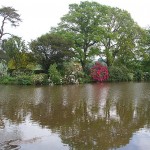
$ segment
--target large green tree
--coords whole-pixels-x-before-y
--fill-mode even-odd
[[[43,68],[47,73],[48,70],[50,65],[56,63],[60,63],[64,61],[66,61],[72,58],[73,54],[71,47],[72,47],[72,41],[64,37],[57,33],[48,33],[46,34],[45,34],[35,40],[31,41],[30,46],[30,48],[34,55],[37,61]]]
[[[61,28],[61,29],[71,33],[72,35],[72,39],[74,42],[74,49],[76,56],[80,62],[84,71],[86,70],[86,65],[89,60],[98,53],[98,49],[95,48],[96,43],[97,43],[101,40],[101,36],[103,33],[103,29],[102,25],[104,21],[105,11],[107,7],[99,4],[95,2],[91,2],[85,1],[86,2],[82,2],[79,4],[73,4],[69,5],[69,10],[68,14],[64,15],[61,19],[61,23],[59,24],[59,28]]]
[[[101,36],[101,40],[99,44],[100,53],[100,57],[102,58],[106,58],[105,60],[107,65],[109,66],[113,65],[116,61],[121,64],[127,65],[134,61],[134,60],[139,59],[139,56],[141,56],[141,52],[143,51],[140,51],[139,44],[142,39],[144,35],[144,30],[138,26],[138,24],[134,22],[130,15],[127,11],[116,8],[107,7],[106,15],[104,16],[105,18],[105,20],[102,26],[103,26],[104,32]]]
[[[105,61],[108,66],[112,65],[117,61],[123,64],[132,60],[133,62],[133,58],[137,58],[139,51],[138,47],[138,43],[142,36],[142,29],[136,24],[127,11],[103,5],[96,2],[91,2],[85,1],[78,4],[71,4],[69,7],[69,12],[63,16],[59,25],[59,29],[72,33],[72,38],[74,42],[74,49],[76,56],[79,60],[81,64],[84,71],[87,64],[91,57],[98,55]]]
[[[0,8],[0,16],[1,20],[0,31],[0,41],[4,35],[9,34],[11,34],[4,30],[4,28],[7,23],[10,23],[11,25],[11,26],[15,27],[19,25],[19,22],[21,22],[21,20],[20,16],[14,8],[10,7],[6,7],[2,6],[4,7]]]

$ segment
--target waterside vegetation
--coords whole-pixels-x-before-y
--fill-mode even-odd
[[[26,85],[49,84],[75,84],[91,82],[103,82],[134,81],[150,81],[150,28],[143,29],[135,22],[127,11],[93,2],[84,1],[79,4],[69,4],[69,12],[62,17],[60,22],[57,27],[53,27],[49,32],[42,35],[36,39],[31,41],[27,45],[21,37],[5,32],[5,26],[10,23],[13,26],[17,26],[21,21],[20,16],[14,8],[10,7],[4,7],[0,8],[0,17],[2,21],[0,31],[0,84],[21,84]],[[6,33],[11,36],[9,38],[5,38]]]

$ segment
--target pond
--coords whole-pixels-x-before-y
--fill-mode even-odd
[[[0,85],[0,150],[27,150],[31,149],[38,150],[148,150],[150,146],[150,83],[146,82],[136,83],[132,82],[126,83],[102,83],[92,84],[74,85],[52,86],[27,86],[5,85]]]

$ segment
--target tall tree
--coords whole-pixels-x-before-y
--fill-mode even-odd
[[[44,35],[43,35],[35,40],[33,40],[30,44],[30,48],[36,58],[37,62],[42,66],[45,71],[48,71],[50,65],[54,63],[60,63],[66,60],[71,59],[71,58],[73,54],[71,47],[72,47],[72,42],[64,37],[60,36],[62,35],[52,33],[48,33]]]
[[[116,8],[107,7],[106,15],[104,16],[105,18],[105,20],[103,24],[104,34],[101,35],[101,40],[99,44],[100,52],[100,57],[102,58],[106,58],[106,64],[109,66],[113,65],[113,64],[116,60],[125,65],[126,64],[138,58],[140,54],[140,50],[138,47],[140,41],[143,37],[144,33],[144,30],[138,26],[138,24],[134,22],[130,15],[127,11]]]
[[[74,42],[74,49],[76,56],[76,58],[78,58],[81,64],[84,71],[86,70],[86,65],[90,58],[94,56],[99,53],[98,52],[97,49],[94,48],[95,44],[99,42],[101,39],[101,34],[103,34],[103,30],[102,25],[104,20],[105,12],[105,11],[107,7],[98,3],[85,1],[86,2],[82,2],[79,4],[73,4],[69,5],[69,10],[68,14],[64,15],[61,19],[61,23],[59,24],[59,28],[61,28],[61,29],[69,32],[72,34],[72,38]]]
[[[69,13],[63,16],[59,25],[59,29],[61,29],[71,33],[72,34],[72,38],[74,42],[74,48],[76,55],[80,62],[84,71],[86,70],[85,67],[90,58],[98,54],[103,60],[103,57],[108,66],[111,66],[117,60],[123,63],[128,60],[132,60],[132,58],[137,56],[139,52],[137,48],[138,43],[142,36],[142,29],[136,24],[127,11],[99,4],[100,3],[84,1],[79,4],[71,4],[69,7]]]
[[[11,26],[15,27],[19,25],[19,21],[20,23],[21,21],[20,15],[16,12],[18,11],[11,7],[6,7],[2,6],[4,7],[0,8],[0,17],[3,19],[1,19],[0,34],[0,41],[4,35],[9,34],[11,33],[5,32],[4,27],[8,22],[9,24],[10,22]]]

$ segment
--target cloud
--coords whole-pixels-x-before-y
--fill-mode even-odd
[[[60,22],[60,18],[69,11],[69,4],[74,3],[78,3],[81,1],[79,0],[56,0],[52,1],[48,0],[19,0],[1,0],[1,5],[7,6],[11,6],[18,10],[19,15],[20,14],[23,21],[20,25],[20,26],[16,28],[12,28],[8,27],[7,30],[12,33],[22,37],[26,40],[29,41],[38,37],[50,31],[50,28],[56,26]],[[131,0],[94,0],[99,3],[115,7],[119,7],[119,8],[127,10],[138,24],[142,27],[146,27],[150,24],[149,20],[150,16],[150,11],[149,7],[150,5],[150,1],[148,0],[137,0],[139,1]]]

